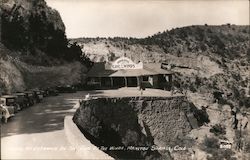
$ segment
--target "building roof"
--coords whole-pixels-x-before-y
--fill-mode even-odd
[[[161,68],[161,63],[149,63],[143,64],[143,68],[141,69],[129,69],[111,70],[106,70],[105,67],[105,62],[96,62],[98,63],[94,63],[93,67],[90,69],[87,75],[89,77],[126,77],[145,76],[149,75],[168,74],[172,74],[172,72],[168,70],[164,69]]]
[[[113,73],[116,71],[110,70],[105,70],[105,62],[98,62],[94,63],[94,64],[87,74],[88,77],[108,77]]]
[[[140,76],[151,75],[155,75],[155,72],[150,71],[145,69],[130,69],[124,70],[126,69],[120,69],[122,70],[118,70],[110,75],[109,77],[133,77]]]
[[[143,64],[143,68],[148,69],[146,70],[151,70],[151,71],[156,73],[159,74],[172,74],[173,72],[169,70],[164,69],[162,68],[162,64],[160,63],[145,63],[147,64]]]
[[[15,96],[25,96],[27,94],[23,93],[14,93]]]
[[[1,98],[16,98],[16,96],[14,95],[4,95],[0,97]]]

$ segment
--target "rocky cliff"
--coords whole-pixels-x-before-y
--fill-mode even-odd
[[[43,0],[2,0],[0,7],[1,24],[0,55],[0,92],[6,92],[21,91],[25,89],[36,88],[42,88],[50,86],[73,84],[80,83],[84,77],[86,70],[85,64],[88,67],[88,59],[81,57],[82,53],[79,47],[75,44],[69,44],[65,33],[65,27],[59,14],[57,11],[47,6],[46,2]]]
[[[237,111],[228,105],[222,105],[212,102],[212,98],[208,95],[204,96],[199,94],[195,94],[190,97],[142,97],[104,98],[94,99],[87,101],[83,101],[74,115],[73,120],[82,132],[91,142],[116,159],[122,158],[139,159],[165,159],[188,160],[193,158],[202,159],[228,159],[232,160],[241,159],[249,159],[250,155],[249,150],[249,134],[250,128],[249,124],[250,114],[246,112]]]
[[[1,6],[2,14],[1,12],[2,26],[2,31],[1,38],[3,44],[10,49],[22,51],[22,55],[36,55],[40,56],[38,50],[47,54],[57,54],[53,50],[53,48],[64,53],[66,50],[67,40],[65,34],[65,27],[58,12],[55,10],[47,6],[45,0],[37,0],[39,1],[31,0],[24,0],[20,1],[16,0],[4,0]]]

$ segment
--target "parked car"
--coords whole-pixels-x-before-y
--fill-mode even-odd
[[[76,84],[72,86],[74,87],[76,91],[82,91],[86,90],[86,85],[82,84],[83,83],[78,83],[80,84]]]
[[[21,109],[25,108],[29,106],[29,102],[27,97],[25,93],[21,92],[19,93],[17,93],[13,94],[17,97],[16,100],[17,102],[21,108]]]
[[[46,90],[41,90],[41,92],[44,98],[45,97],[49,96],[49,94],[48,90],[44,89]]]
[[[34,90],[33,92],[34,94],[35,102],[40,103],[43,99],[43,95],[41,91],[39,90]]]
[[[76,88],[75,87],[70,85],[65,85],[67,86],[58,86],[56,89],[61,93],[75,93],[76,92]]]
[[[3,95],[5,96],[1,96],[0,99],[2,106],[7,108],[9,109],[14,108],[14,113],[17,113],[20,109],[21,111],[21,109],[16,100],[17,100],[17,97],[13,95]]]
[[[58,90],[57,90],[53,88],[47,88],[48,94],[50,96],[58,96],[59,94]]]
[[[14,112],[14,106],[6,106],[2,104],[0,104],[0,120],[4,120],[5,123],[7,123],[8,119],[14,116],[15,115]],[[2,100],[0,100],[1,102],[0,103],[2,103]]]
[[[34,93],[32,91],[27,91],[25,92],[28,102],[29,106],[35,105],[33,104],[35,103],[34,100],[35,102]]]

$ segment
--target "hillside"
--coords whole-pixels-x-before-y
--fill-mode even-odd
[[[86,67],[82,66],[81,62],[72,62],[64,64],[53,66],[43,66],[33,65],[22,62],[18,56],[10,56],[14,53],[12,52],[5,47],[0,43],[0,49],[1,53],[5,53],[5,55],[1,54],[0,61],[0,86],[1,90],[5,92],[9,92],[22,91],[26,89],[41,88],[51,87],[61,85],[69,84],[69,85],[81,83],[84,78],[86,70]]]
[[[162,57],[167,57],[170,55],[179,56],[183,56],[187,57],[198,53],[209,56],[220,57],[232,59],[236,58],[243,58],[242,63],[248,61],[250,57],[249,41],[250,35],[250,30],[249,26],[239,26],[233,25],[227,24],[229,25],[213,26],[191,26],[173,29],[169,31],[160,32],[154,35],[142,39],[117,37],[113,38],[84,38],[72,39],[71,42],[78,42],[81,46],[84,52],[89,55],[97,61],[103,61],[106,57],[107,54],[111,54],[113,53],[118,56],[125,54],[132,57],[133,59],[138,60],[139,59],[145,61],[162,61]],[[95,55],[96,57],[92,56]]]
[[[75,44],[70,45],[65,34],[65,27],[59,14],[57,11],[47,6],[46,2],[43,0],[32,1],[34,0],[6,0],[1,2],[0,9],[1,22],[0,57],[0,92],[9,92],[22,91],[26,89],[52,87],[50,86],[73,84],[77,84],[84,80],[84,76],[87,69],[86,66],[89,66],[90,62],[85,57],[81,57],[82,53],[79,47]]]
[[[27,89],[51,87],[60,85],[77,84],[85,81],[87,69],[91,66],[90,60],[96,62],[112,60],[125,55],[136,62],[163,62],[171,65],[171,69],[174,73],[173,87],[185,94],[185,102],[191,102],[197,108],[199,113],[191,115],[199,120],[206,118],[210,120],[198,127],[188,128],[185,133],[188,139],[182,139],[183,133],[168,133],[178,125],[185,130],[187,120],[181,121],[191,114],[183,114],[179,107],[183,104],[177,99],[171,99],[168,104],[165,100],[161,103],[141,103],[140,108],[144,108],[143,112],[139,120],[146,121],[145,125],[138,122],[137,116],[132,117],[132,121],[136,124],[136,130],[140,129],[142,125],[145,131],[150,116],[157,120],[155,124],[148,124],[157,136],[164,138],[155,139],[160,143],[167,135],[175,141],[183,140],[183,144],[191,138],[194,144],[188,152],[190,158],[194,154],[205,159],[249,159],[250,155],[250,124],[250,95],[249,91],[250,83],[250,31],[249,26],[224,25],[218,26],[189,26],[181,28],[177,28],[150,36],[142,39],[117,37],[113,38],[81,38],[68,40],[65,34],[65,27],[58,12],[47,6],[45,0],[3,0],[0,6],[1,25],[0,54],[0,92],[15,92]],[[103,107],[109,107],[104,105],[99,108],[99,102],[96,108],[102,109],[93,111],[100,113],[101,118],[106,111],[108,120],[113,117],[121,118],[125,111],[114,114],[108,110],[101,112]],[[220,140],[229,141],[232,145],[232,149],[220,149]],[[174,152],[169,155],[175,159],[181,159],[187,155],[183,153]],[[93,122],[100,130],[101,123],[98,119],[100,115],[96,115]],[[127,107],[128,101],[124,101],[125,107],[131,117],[131,110]],[[136,137],[128,131],[128,140]],[[113,107],[114,111],[122,106],[115,100],[119,107]],[[126,120],[126,115],[120,122],[131,122]],[[90,115],[87,110],[82,110],[85,115]],[[164,122],[163,118],[172,119]],[[100,103],[106,105],[106,100]],[[167,113],[166,115],[158,116],[162,113]],[[182,110],[186,111],[185,104]],[[166,126],[169,121],[172,125]],[[168,109],[173,110],[173,115]],[[82,120],[87,119],[83,115]],[[179,128],[173,130],[178,132]],[[93,107],[90,103],[88,107]],[[192,106],[186,109],[194,108]]]
[[[176,28],[169,31],[160,32],[154,35],[142,39],[117,37],[113,38],[85,38],[71,39],[70,43],[76,43],[81,47],[83,52],[92,60],[97,62],[111,60],[124,55],[130,58],[136,62],[141,61],[146,62],[164,62],[172,65],[172,70],[176,72],[176,78],[175,82],[177,87],[185,88],[194,92],[204,93],[219,90],[227,94],[232,94],[232,103],[238,106],[240,101],[239,97],[245,97],[248,91],[250,72],[250,33],[249,26],[239,26],[227,24],[228,25],[214,26],[205,25],[203,26],[191,26],[180,28]]]
[[[71,39],[70,43],[76,43],[81,47],[83,52],[92,60],[97,62],[102,61],[114,60],[118,57],[127,56],[136,62],[141,61],[146,62],[163,62],[171,65],[171,70],[174,71],[174,87],[186,94],[188,100],[201,110],[206,112],[210,122],[198,128],[191,130],[187,136],[193,140],[193,144],[188,153],[174,152],[170,154],[173,159],[186,159],[182,157],[193,156],[198,159],[233,159],[249,159],[250,155],[249,148],[250,144],[249,139],[250,124],[249,126],[250,116],[250,95],[249,91],[250,83],[250,33],[249,26],[239,26],[226,24],[221,26],[191,26],[173,29],[169,31],[165,31],[143,39],[115,37],[117,38],[87,38]],[[232,144],[231,149],[224,149],[220,148],[221,140]],[[222,91],[222,96],[215,96]],[[181,141],[181,145],[187,141]]]

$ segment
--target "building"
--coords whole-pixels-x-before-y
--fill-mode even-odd
[[[93,67],[92,67],[87,74],[87,85],[92,86],[96,88],[110,88],[129,87],[158,88],[170,90],[172,82],[172,72],[167,69],[167,67],[160,63],[146,63],[138,62],[140,63],[135,63],[130,59],[126,57],[121,57],[116,60],[112,62],[100,62],[94,63]]]

